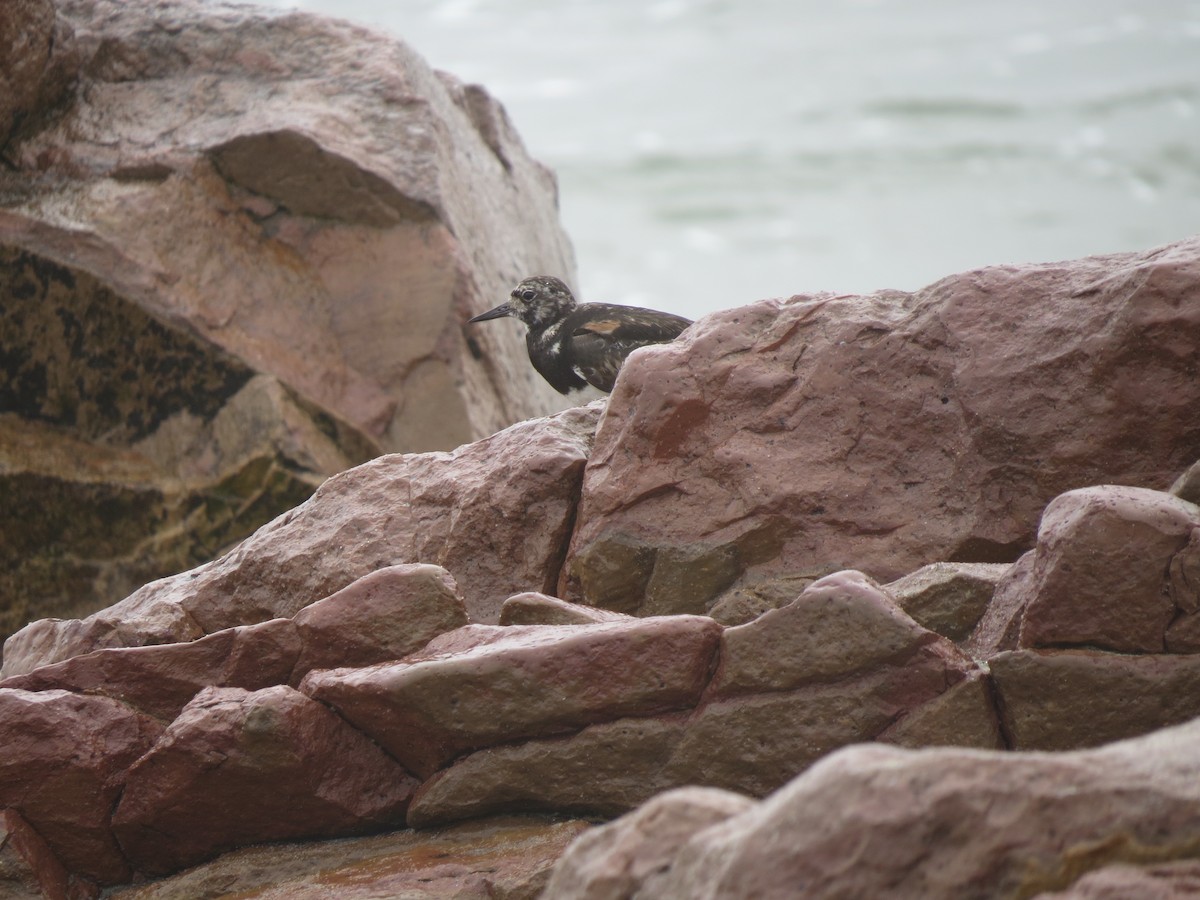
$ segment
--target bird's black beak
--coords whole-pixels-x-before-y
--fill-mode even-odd
[[[488,311],[478,315],[468,320],[469,323],[485,321],[513,314],[513,309],[508,303],[504,303]]]

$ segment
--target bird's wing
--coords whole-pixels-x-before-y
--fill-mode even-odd
[[[564,330],[569,329],[571,366],[589,383],[605,392],[612,391],[619,370],[625,359],[633,350],[643,346],[671,341],[692,322],[679,316],[646,309],[606,304],[590,303],[578,307],[564,323]]]
[[[687,319],[672,314],[640,308],[597,303],[590,303],[581,305],[572,316],[576,321],[571,323],[573,336],[593,334],[617,343],[630,345],[634,347],[644,344],[667,342],[675,338],[692,323]]]

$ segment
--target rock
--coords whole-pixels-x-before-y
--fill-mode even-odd
[[[450,453],[385,456],[327,480],[311,499],[257,531],[230,553],[197,569],[149,584],[121,602],[83,620],[39,620],[6,641],[3,672],[7,676],[103,647],[190,640],[202,634],[290,615],[380,568],[423,561],[452,571],[473,620],[495,622],[502,600],[519,590],[546,589],[556,578],[600,404],[517,425]]]
[[[208,688],[201,692],[169,727],[157,744],[129,771],[127,785],[113,816],[113,828],[130,863],[144,875],[165,875],[209,858],[221,851],[249,843],[366,832],[402,820],[416,782],[404,769],[330,710],[284,685],[253,692],[232,688]]]
[[[617,815],[661,790],[692,784],[713,786],[761,796],[779,787],[822,756],[846,744],[878,738],[905,744],[935,743],[985,747],[1000,746],[998,722],[981,671],[949,641],[919,627],[861,573],[845,571],[815,583],[791,605],[722,633],[718,669],[695,710],[651,717],[629,718],[587,727],[571,735],[506,743],[468,754],[432,776],[420,787],[409,810],[408,824],[419,827],[505,810],[564,810],[599,815]],[[399,727],[386,742],[375,732],[382,724],[360,722],[334,699],[316,692],[397,754],[402,752]],[[435,640],[425,652],[441,658],[458,638],[454,633]],[[387,718],[382,706],[375,716],[379,723],[400,723],[396,710]],[[425,692],[438,698],[451,692],[428,684]],[[490,698],[518,692],[491,688]],[[514,715],[505,710],[493,714],[505,723]]]
[[[1000,651],[1016,649],[1019,644],[1019,636],[1023,613],[1032,589],[1036,553],[1031,551],[1022,555],[998,582],[990,603],[972,633],[962,646],[975,659],[984,661]]]
[[[163,728],[157,722],[110,698],[82,696],[62,691],[30,692],[0,689],[0,735],[4,735],[4,752],[0,756],[0,809],[11,808],[40,837],[66,872],[104,885],[126,881],[132,872],[110,828],[109,815],[122,791],[128,768],[154,743]],[[59,881],[52,865],[43,860],[33,863],[39,872],[48,872],[42,886]],[[24,831],[14,819],[8,827]],[[34,847],[30,856],[40,856],[40,847]]]
[[[1177,611],[1164,579],[1177,553],[1186,548],[1193,531],[1200,528],[1200,508],[1162,492],[1117,486],[1100,486],[1069,492],[1055,499],[1044,512],[1039,530],[1037,552],[1021,625],[1020,646],[1029,647],[1087,645],[1125,652],[1155,653],[1164,650],[1164,632]],[[1191,593],[1184,608],[1196,609],[1198,595]]]
[[[1200,505],[1200,460],[1188,467],[1172,484],[1168,492],[1182,499]]]
[[[425,781],[414,796],[406,819],[411,827],[422,828],[498,812],[541,811],[610,817],[620,815],[664,790],[684,784],[669,773],[670,759],[684,732],[686,712],[654,717],[627,718],[586,727],[573,735],[494,746],[467,755]]]
[[[425,779],[466,752],[497,744],[573,731],[596,722],[692,707],[709,681],[721,628],[707,618],[678,616],[572,626],[473,627],[445,636],[405,661],[360,669],[341,669],[311,673],[301,684],[301,691],[332,707],[411,770]]]
[[[1200,738],[1200,721],[1100,749],[1060,754],[1014,754],[952,749],[909,751],[877,745],[851,747],[834,754],[752,808],[696,833],[669,862],[666,875],[654,879],[655,896],[700,900],[804,896],[808,898],[854,897],[941,898],[1030,896],[1067,887],[1084,872],[1135,859],[1191,863],[1200,833],[1200,782],[1196,777],[1195,745]],[[615,848],[632,828],[630,816],[612,842]],[[604,873],[603,860],[594,860],[591,870]]]
[[[933,561],[1010,563],[1032,544],[1038,515],[1052,497],[1097,482],[1161,485],[1196,458],[1194,412],[1200,402],[1200,380],[1195,378],[1195,349],[1200,340],[1200,237],[1155,250],[1041,265],[989,268],[949,277],[916,293],[883,292],[868,296],[803,296],[767,301],[706,316],[676,342],[633,354],[611,399],[588,464],[579,516],[557,596],[624,612],[638,612],[650,599],[660,558],[669,569],[678,558],[712,560],[705,582],[690,589],[692,609],[706,608],[733,585],[785,574],[817,577],[851,566],[888,581]]]
[[[402,897],[408,900],[534,900],[543,890],[551,867],[571,840],[588,826],[584,821],[511,816],[469,822],[438,830],[394,832],[375,836],[319,842],[252,847],[234,851],[206,864],[153,883],[112,890],[107,896],[115,900],[193,900],[198,897],[240,896],[297,900],[327,900],[335,890],[339,900],[374,900],[381,897]]]
[[[753,801],[738,794],[707,788],[679,788],[662,794],[622,818],[579,835],[571,844],[556,866],[545,895],[558,900],[622,900],[635,896],[648,897],[663,896],[657,888],[682,844],[700,830],[754,807]]]
[[[710,617],[725,625],[740,625],[751,621],[771,609],[777,609],[790,603],[817,579],[806,576],[789,576],[785,575],[734,587],[717,598],[709,612]]]
[[[443,450],[568,404],[531,369],[516,326],[464,334],[464,319],[493,305],[530,271],[573,275],[573,254],[558,221],[554,175],[529,157],[501,106],[482,89],[436,72],[398,40],[343,23],[298,13],[188,0],[148,6],[111,0],[62,1],[20,0],[0,25],[0,72],[0,146],[17,120],[25,127],[5,151],[10,167],[0,174],[0,343],[8,349],[0,376],[0,484],[12,526],[0,535],[0,596],[6,597],[5,633],[39,615],[78,616],[114,602],[144,582],[206,561],[304,498],[327,476],[385,452]],[[61,93],[75,68],[82,72],[74,103],[53,121],[27,115]]]
[[[44,897],[67,897],[71,887],[70,877],[45,841],[14,809],[0,810],[0,895],[8,900],[39,900]],[[77,889],[84,886],[77,883]],[[86,891],[78,892],[86,896]]]
[[[1200,653],[1200,613],[1186,613],[1177,617],[1168,628],[1165,639],[1166,648],[1169,653]]]
[[[1164,651],[1168,629],[1179,616],[1200,609],[1200,508],[1166,493],[1107,484],[1069,492],[1055,499],[1046,509],[1040,525],[1037,547],[1000,580],[993,601],[966,645],[976,658],[986,658],[997,652],[1020,648],[1089,646],[1124,652],[1151,653]]]
[[[1,681],[0,688],[40,691],[60,689],[84,694],[106,696],[118,700],[169,724],[201,689],[211,686],[232,687],[254,690],[287,682],[299,658],[301,643],[296,627],[287,619],[275,619],[256,625],[226,629],[196,641],[140,647],[98,650]]]
[[[884,590],[896,599],[898,604],[922,626],[958,642],[967,639],[988,607],[998,582],[1012,568],[1009,564],[963,563],[933,563],[884,586]]]
[[[4,17],[0,21],[0,151],[17,132],[32,130],[49,109],[66,97],[77,75],[80,63],[71,27],[57,16],[52,0],[17,0],[6,4]]]
[[[812,683],[793,690],[745,694],[704,704],[692,717],[672,756],[664,778],[672,786],[699,783],[760,797],[777,789],[822,757],[848,744],[872,740],[884,734],[898,721],[928,703],[934,702],[966,677],[971,665],[936,645],[927,645],[901,664],[883,665],[854,677]],[[985,709],[960,726],[964,744],[979,732],[974,723],[988,713]]]
[[[622,614],[566,602],[539,592],[524,592],[508,598],[501,607],[499,625],[557,625],[588,624],[617,621],[627,617]]]
[[[436,636],[467,624],[467,615],[452,575],[437,565],[409,564],[385,567],[359,579],[340,591],[301,610],[294,618],[303,646],[292,680],[296,683],[311,669],[366,665],[401,658],[420,649]]]
[[[949,746],[972,747],[984,749],[1005,749],[1007,745],[1001,732],[994,701],[986,677],[981,671],[969,672],[966,677],[929,702],[917,707],[877,736],[876,740],[911,748]]]
[[[864,670],[903,661],[923,646],[937,641],[937,636],[916,624],[877,585],[860,572],[846,570],[816,581],[788,606],[767,612],[749,624],[727,629],[722,636],[721,663],[713,684],[712,696],[719,698],[754,692],[790,690],[810,683],[834,680]]]
[[[1061,750],[1096,746],[1110,741],[1137,736],[1200,716],[1200,655],[1126,655],[1085,650],[1019,650],[1000,653],[988,660],[1004,727],[1014,749]]]
[[[1200,896],[1200,862],[1193,860],[1182,860],[1178,862],[1146,865],[1114,864],[1085,874],[1064,891],[1040,894],[1041,900],[1126,900],[1131,897],[1140,900],[1179,900],[1183,898]]]

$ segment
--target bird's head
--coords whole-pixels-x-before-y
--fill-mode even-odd
[[[543,327],[563,318],[576,307],[576,302],[570,290],[565,283],[556,277],[542,275],[525,278],[513,289],[507,302],[472,318],[468,322],[478,322],[508,316],[516,317],[530,328]]]

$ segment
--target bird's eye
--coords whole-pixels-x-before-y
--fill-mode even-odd
[[[521,298],[526,301],[531,301],[536,298],[536,292],[530,289],[525,289],[521,294]]]

